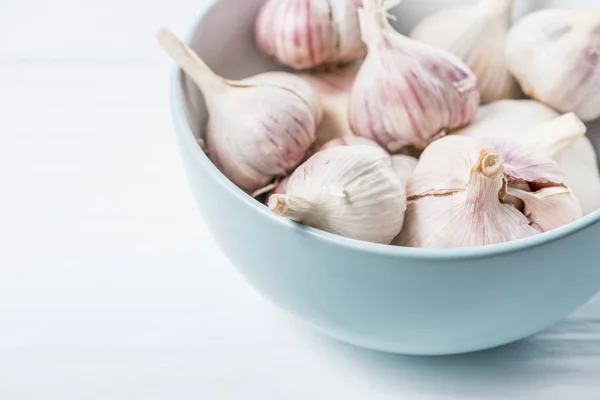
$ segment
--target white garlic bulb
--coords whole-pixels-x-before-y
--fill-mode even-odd
[[[393,243],[397,245],[416,247],[457,247],[480,246],[505,242],[527,237],[559,227],[582,216],[581,205],[564,184],[564,176],[558,165],[549,157],[528,150],[509,141],[451,135],[432,143],[423,153],[407,189],[408,203],[403,230]]]
[[[390,156],[391,165],[396,174],[402,182],[406,183],[411,176],[417,165],[418,159],[412,156],[403,154],[396,154]],[[347,146],[364,145],[374,147],[381,149],[381,147],[376,143],[368,139],[358,136],[350,136],[333,139],[324,144],[320,149],[320,151],[339,146]]]
[[[305,74],[299,75],[304,79],[310,83],[318,94],[323,108],[323,119],[317,131],[314,146],[315,150],[331,139],[355,136],[351,130],[348,119],[348,101],[353,82],[360,66],[359,62],[346,67],[332,72],[328,72]]]
[[[506,138],[515,141],[536,151],[543,151],[554,159],[565,173],[565,182],[571,189],[580,202],[586,215],[600,208],[600,173],[595,150],[589,139],[585,136],[586,128],[575,115],[570,114],[560,117],[558,113],[540,103],[529,100],[503,100],[481,107],[473,123],[467,127],[454,133],[474,137],[487,137]]]
[[[357,9],[362,0],[267,0],[262,7],[256,22],[255,35],[260,49],[267,55],[273,58],[282,64],[297,69],[309,69],[322,66],[342,64],[356,60],[364,56],[366,49],[361,40],[358,22]]]
[[[442,135],[448,130],[456,129],[469,123],[476,113],[480,99],[475,76],[463,62],[454,55],[404,36],[394,30],[388,20],[387,9],[399,2],[393,0],[365,0],[363,9],[359,9],[362,36],[368,48],[368,54],[361,67],[354,83],[350,97],[349,114],[351,127],[356,134],[374,140],[391,153],[395,153],[407,146],[423,147]]]
[[[510,27],[512,9],[514,0],[480,0],[476,5],[462,6],[446,9],[433,14],[423,20],[411,33],[411,37],[423,42],[448,51],[462,59],[476,75],[482,104],[486,104],[500,99],[517,98],[520,94],[519,86],[507,69],[505,57],[506,38]]]
[[[204,95],[209,113],[209,120],[206,132],[206,149],[211,160],[221,172],[240,188],[250,193],[262,188],[275,177],[285,175],[300,163],[314,141],[317,127],[322,117],[322,111],[317,94],[309,84],[297,76],[281,72],[266,73],[239,81],[229,81],[218,76],[190,49],[176,38],[170,31],[162,30],[157,36],[161,45],[198,86]]]
[[[277,214],[316,228],[350,238],[377,243],[388,244],[399,232],[402,227],[406,202],[405,184],[397,177],[392,168],[389,155],[380,148],[366,145],[355,145],[334,147],[318,152],[294,171],[287,184],[286,194],[275,194],[270,197],[268,207]]]
[[[506,54],[509,69],[519,82],[524,92],[534,99],[538,100],[563,113],[574,112],[584,121],[589,121],[600,117],[600,12],[590,13],[566,10],[549,9],[536,12],[526,16],[515,24],[511,30],[507,39]]]

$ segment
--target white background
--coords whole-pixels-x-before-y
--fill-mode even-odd
[[[314,333],[265,302],[231,267],[211,238],[194,206],[180,165],[169,114],[168,97],[170,63],[157,48],[152,34],[164,24],[183,34],[205,4],[202,0],[139,1],[133,0],[56,1],[0,0],[0,399],[145,399],[345,399],[578,399],[600,399],[600,349],[600,298],[554,328],[533,338],[500,349],[463,356],[436,358],[419,358],[376,353],[348,346]]]

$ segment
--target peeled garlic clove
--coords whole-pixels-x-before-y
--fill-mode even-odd
[[[565,183],[571,189],[582,205],[585,215],[600,208],[600,174],[595,151],[589,139],[585,136],[586,126],[572,113],[561,116],[546,106],[530,100],[506,100],[497,102],[481,107],[474,122],[465,128],[454,133],[472,137],[491,137],[511,139],[533,150],[542,151],[550,156],[559,164],[565,175]]]
[[[533,98],[538,100],[563,113],[574,112],[584,121],[590,121],[600,116],[600,11],[595,13],[561,10],[542,10],[526,16],[511,29],[507,40],[506,55],[509,69],[519,82],[524,92]]]
[[[314,147],[318,148],[328,141],[337,138],[342,138],[354,135],[350,127],[348,119],[348,101],[351,89],[360,64],[355,62],[354,64],[345,68],[332,72],[309,74],[305,74],[299,75],[305,80],[310,83],[318,94],[323,107],[324,117],[317,131]]]
[[[583,212],[581,208],[576,206],[577,202],[570,190],[565,187],[551,187],[542,189],[537,192],[532,193],[508,187],[507,192],[511,195],[524,201],[524,213],[532,224],[539,229],[544,232],[560,227],[576,220],[581,217]]]
[[[272,195],[269,201],[269,208],[277,214],[316,228],[350,238],[371,242],[387,244],[397,235],[403,224],[406,201],[405,187],[392,168],[389,157],[381,148],[363,145],[333,147],[317,153],[299,167],[290,177],[285,195]]]
[[[308,69],[321,66],[334,65],[346,63],[356,60],[364,56],[366,49],[360,38],[357,10],[361,0],[308,0],[304,1],[294,0],[268,0],[262,7],[256,22],[255,34],[258,45],[262,51],[282,64],[297,69]]]
[[[425,150],[407,187],[408,202],[404,227],[392,244],[416,247],[454,247],[479,246],[505,242],[531,236],[557,227],[582,216],[580,205],[564,184],[564,178],[558,165],[547,156],[530,151],[514,143],[485,138],[481,139],[453,135],[441,139],[433,143]],[[562,219],[549,215],[558,208],[568,216]],[[535,200],[542,203],[534,203],[528,195],[527,188],[534,188]],[[512,199],[520,199],[523,203],[522,209],[513,203]],[[560,204],[556,205],[557,193],[560,193]]]
[[[211,160],[231,181],[246,192],[251,193],[264,187],[275,177],[285,175],[299,164],[314,141],[316,132],[322,113],[317,95],[309,84],[292,74],[278,73],[267,73],[239,81],[230,81],[218,76],[189,48],[178,40],[171,32],[164,30],[157,35],[159,42],[166,51],[193,80],[203,93],[209,113],[209,120],[206,132],[206,149]]]
[[[321,147],[319,151],[325,150],[333,147],[344,146],[365,145],[380,148],[378,144],[368,139],[362,137],[354,136],[349,136],[333,139],[327,142]]]
[[[399,154],[397,155],[392,155],[391,158],[392,167],[401,181],[406,183],[411,178],[414,171],[418,163],[418,159],[407,155]]]
[[[393,29],[388,20],[387,9],[397,1],[365,0],[363,9],[358,9],[363,39],[368,46],[368,54],[360,69],[351,92],[349,109],[350,123],[355,134],[374,140],[392,154],[407,146],[424,147],[447,131],[458,128],[469,123],[475,114],[480,100],[475,76],[463,62],[455,56],[401,35]]]
[[[411,33],[411,37],[422,42],[426,43],[454,54],[464,61],[476,75],[482,104],[489,103],[500,99],[517,98],[520,94],[519,86],[507,69],[505,58],[505,45],[511,20],[511,13],[514,0],[480,0],[477,4],[469,6],[462,6],[446,9],[431,15],[423,20]]]

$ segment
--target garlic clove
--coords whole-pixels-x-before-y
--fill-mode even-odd
[[[574,112],[584,121],[589,121],[600,117],[600,12],[592,13],[564,10],[549,9],[532,13],[517,22],[511,30],[507,39],[506,58],[509,69],[519,82],[525,93],[538,100],[563,113]]]
[[[282,64],[297,69],[309,69],[317,67],[347,63],[363,57],[366,49],[360,38],[358,23],[357,9],[360,4],[360,0],[309,0],[305,1],[293,0],[267,0],[262,7],[256,22],[255,33],[257,43],[262,51]]]
[[[156,35],[162,47],[195,82],[204,95],[209,115],[205,144],[209,157],[218,169],[240,188],[250,193],[264,187],[275,177],[285,175],[299,164],[314,141],[316,132],[322,113],[318,97],[310,85],[292,74],[278,73],[269,73],[238,81],[230,81],[216,75],[196,54],[169,31],[163,30]]]
[[[406,199],[404,184],[395,174],[388,155],[379,148],[363,145],[334,147],[318,152],[296,169],[290,178],[284,195],[276,194],[270,197],[268,207],[277,214],[316,228],[350,238],[372,242],[387,244],[398,234],[403,224]]]
[[[543,232],[546,232],[565,225],[578,219],[583,215],[583,211],[579,205],[578,201],[574,198],[573,194],[567,187],[558,187],[544,188],[534,193],[532,193],[508,187],[507,192],[511,195],[524,201],[524,213],[532,224]]]
[[[299,75],[305,80],[310,83],[318,94],[323,107],[324,116],[316,134],[316,139],[314,144],[314,148],[318,148],[328,141],[337,138],[342,138],[354,135],[350,127],[348,119],[348,101],[353,82],[360,66],[359,62],[347,67],[331,72],[305,74]]]
[[[539,103],[529,100],[504,100],[481,107],[474,122],[467,127],[454,133],[471,137],[487,137],[506,138],[517,142],[533,150],[542,151],[550,156],[559,164],[565,175],[565,183],[573,192],[580,202],[586,215],[600,208],[600,174],[595,150],[589,139],[585,136],[586,128],[580,120],[572,113],[561,116],[553,110]]]
[[[526,237],[560,226],[582,216],[581,207],[569,188],[564,185],[564,177],[558,165],[548,156],[531,151],[515,143],[489,138],[473,138],[453,135],[442,138],[431,144],[424,152],[407,186],[408,202],[404,226],[401,233],[392,243],[397,245],[421,247],[454,247],[479,246],[509,241]],[[557,218],[548,213],[557,209],[564,211],[565,217]],[[528,190],[534,190],[532,196],[540,202],[534,204]]]
[[[469,123],[475,114],[480,100],[475,76],[463,62],[455,56],[401,35],[391,27],[386,10],[398,1],[365,0],[363,9],[359,9],[362,36],[368,48],[368,54],[360,69],[353,86],[349,103],[350,124],[355,134],[374,140],[391,153],[395,153],[407,146],[424,147],[447,131],[456,129]]]
[[[520,96],[520,88],[516,81],[508,71],[505,58],[505,44],[511,21],[511,13],[514,0],[481,0],[474,5],[449,8],[430,15],[417,25],[411,33],[412,38],[447,51],[457,56],[465,62],[476,75],[482,104],[486,104],[501,99],[516,98]]]

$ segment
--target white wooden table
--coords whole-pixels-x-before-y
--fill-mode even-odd
[[[144,2],[133,0],[57,0],[50,2],[30,0],[1,0],[0,11],[0,399],[222,400],[253,399],[269,400],[332,399],[356,400],[421,399],[600,399],[600,298],[557,326],[533,338],[501,349],[469,355],[439,358],[417,358],[376,353],[348,346],[316,334],[269,305],[238,275],[213,242],[193,204],[178,157],[168,109],[168,81],[171,64],[156,47],[152,33],[164,24],[183,34],[203,5],[203,0],[172,0],[168,2]]]

